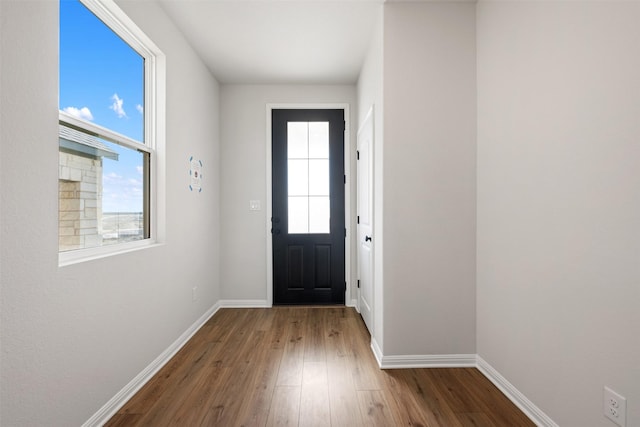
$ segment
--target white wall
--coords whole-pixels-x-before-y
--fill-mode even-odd
[[[367,114],[373,107],[374,121],[374,145],[373,149],[374,161],[373,187],[374,193],[374,213],[373,217],[374,225],[373,233],[374,255],[374,301],[372,338],[379,349],[383,346],[383,317],[384,313],[383,298],[383,253],[384,247],[383,226],[383,180],[383,125],[384,121],[383,86],[383,26],[384,18],[383,7],[380,6],[370,44],[359,77],[357,86],[358,106],[358,123],[355,129],[361,129]]]
[[[223,225],[221,239],[221,299],[267,301],[266,232],[267,198],[266,173],[267,125],[266,118],[267,104],[280,103],[345,103],[350,105],[350,145],[353,152],[355,148],[356,87],[351,85],[333,86],[225,85],[221,88],[221,220]],[[260,200],[262,211],[249,211],[249,200]],[[351,206],[355,206],[355,190],[352,190]],[[352,245],[352,260],[355,259],[354,245]],[[352,155],[352,171],[355,171],[354,159]],[[352,283],[356,271],[352,268]],[[355,181],[351,180],[350,184],[354,189]]]
[[[384,355],[475,354],[475,267],[476,165],[476,96],[475,5],[471,3],[386,3],[384,7],[384,151],[383,189],[384,229]]]
[[[628,398],[628,426],[640,426],[640,259],[640,175],[637,168],[640,155],[640,24],[640,3],[634,2],[479,2],[478,7],[478,166],[477,329],[478,353],[560,426],[613,426],[602,414],[602,389],[606,384]]]
[[[219,220],[218,85],[159,7],[149,2],[122,4],[128,13],[167,55],[167,140],[166,243],[159,247],[65,267],[58,268],[57,196],[58,68],[58,2],[47,1],[0,1],[0,37],[2,61],[0,88],[1,192],[0,260],[2,362],[0,369],[0,424],[10,426],[69,426],[82,424],[165,349],[219,299]],[[204,162],[204,190],[200,195],[188,192],[189,155],[194,155]],[[199,285],[199,301],[191,302],[191,287]]]

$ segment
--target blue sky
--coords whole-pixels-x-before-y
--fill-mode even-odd
[[[144,59],[77,0],[60,0],[60,66],[59,109],[75,116],[105,127],[139,141],[143,141],[144,129]],[[140,212],[142,208],[142,157],[140,153],[110,143],[111,148],[119,153],[119,161],[103,160],[103,212]]]

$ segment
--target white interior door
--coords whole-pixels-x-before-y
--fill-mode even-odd
[[[370,333],[373,334],[373,288],[374,284],[373,275],[373,210],[373,155],[372,151],[374,131],[373,122],[373,108],[368,114],[358,134],[357,143],[357,212],[358,219],[357,230],[358,281],[359,285],[359,307],[361,315]]]

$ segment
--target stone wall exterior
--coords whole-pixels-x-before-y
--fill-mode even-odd
[[[102,242],[101,220],[102,212],[102,159],[88,156],[83,156],[60,151],[59,156],[59,250],[63,251],[100,246]]]

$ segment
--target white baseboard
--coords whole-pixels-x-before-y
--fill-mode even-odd
[[[270,308],[271,306],[267,300],[237,300],[221,300],[219,303],[221,307],[226,308]]]
[[[539,427],[558,427],[558,425],[532,402],[487,362],[478,355],[476,356],[477,364],[477,369],[486,377],[521,410]]]
[[[122,389],[88,420],[83,425],[83,427],[103,426],[108,420],[116,414],[118,410],[142,388],[190,339],[220,308],[220,303],[216,303],[194,323],[177,339],[152,362]]]
[[[382,368],[382,362],[384,355],[383,357],[382,351],[380,347],[374,337],[371,337],[371,348],[379,367]]]
[[[229,299],[226,300],[219,301],[221,308],[268,308],[272,307],[267,300],[251,300]],[[351,299],[353,300],[345,302],[345,306],[350,307],[354,307],[357,309],[357,299]]]
[[[397,369],[420,368],[443,368],[466,367],[476,367],[476,354],[443,354],[441,355],[411,355],[389,356],[382,356],[380,366],[383,369]]]

